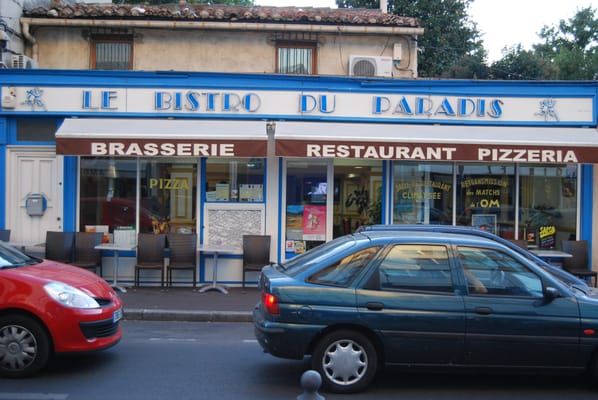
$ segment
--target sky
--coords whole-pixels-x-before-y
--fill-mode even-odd
[[[572,18],[577,10],[589,6],[598,7],[598,0],[474,0],[469,10],[471,18],[476,23],[484,41],[484,46],[488,52],[488,58],[490,62],[500,59],[502,49],[522,42],[524,49],[531,49],[531,45],[540,41],[537,34],[544,25],[556,25],[562,19]],[[336,8],[335,0],[256,0],[256,5],[287,6],[307,7],[305,6]]]

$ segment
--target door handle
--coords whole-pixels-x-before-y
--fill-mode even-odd
[[[492,313],[492,309],[489,307],[477,307],[474,309],[476,314],[484,315],[488,315]]]
[[[366,307],[368,310],[377,311],[383,310],[384,306],[384,304],[379,302],[368,302],[367,304],[366,302]]]

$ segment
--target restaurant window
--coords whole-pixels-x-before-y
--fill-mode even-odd
[[[453,204],[453,164],[431,163],[407,163],[398,163],[394,165],[394,195],[393,224],[452,224]]]
[[[140,232],[169,233],[194,233],[196,229],[196,202],[197,163],[191,160],[156,159],[158,160],[142,160],[140,168]]]
[[[519,239],[527,240],[529,246],[537,246],[541,248],[560,248],[561,242],[565,240],[576,239],[577,223],[577,166],[573,165],[548,166],[538,165],[522,165],[520,169],[520,210]]]
[[[250,159],[223,159],[211,158],[206,161],[206,202],[258,203],[264,201],[264,184],[265,170],[264,159],[260,158]]]
[[[133,68],[133,37],[130,35],[93,35],[91,42],[91,65],[92,69],[103,70],[129,70]]]
[[[287,165],[286,194],[286,250],[285,254],[287,259],[304,252],[325,242],[327,231],[327,196],[328,192],[327,171],[328,163],[309,161],[289,161]]]
[[[136,189],[137,163],[136,159],[118,158],[104,158],[80,157],[80,231],[96,230],[100,231],[106,228],[112,233],[116,227],[134,227],[136,222]]]
[[[457,225],[473,226],[496,234],[506,239],[515,239],[515,165],[487,164],[475,164],[457,164]]]
[[[381,223],[382,211],[382,161],[335,159],[334,164],[334,192],[333,237],[336,237],[351,233],[361,226]]]
[[[316,44],[311,42],[277,42],[276,49],[277,55],[276,62],[277,60],[276,69],[277,73],[286,74],[303,74],[305,75],[316,74]]]

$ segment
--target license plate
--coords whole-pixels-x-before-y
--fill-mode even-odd
[[[122,319],[122,309],[118,309],[120,310],[115,311],[113,315],[113,323],[115,323]]]

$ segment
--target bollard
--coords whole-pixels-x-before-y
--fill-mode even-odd
[[[322,381],[320,374],[316,371],[312,370],[308,370],[302,374],[300,382],[303,390],[303,393],[296,398],[298,400],[325,400],[325,398],[318,393],[318,389],[320,388]]]

